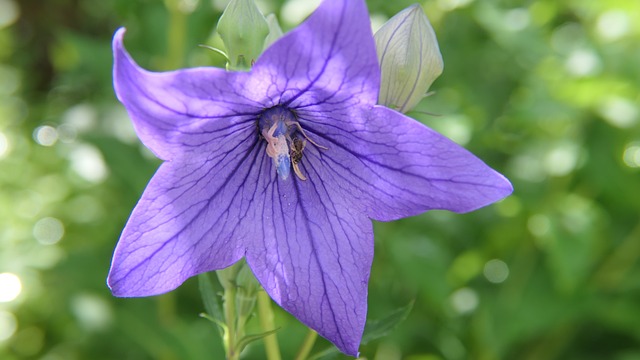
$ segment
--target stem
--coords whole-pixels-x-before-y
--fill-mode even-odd
[[[297,355],[296,356],[295,360],[303,360],[307,359],[308,356],[312,349],[318,334],[314,330],[310,329],[309,330]]]
[[[225,341],[226,341],[227,356],[227,360],[235,360],[239,359],[239,355],[236,351],[235,344],[236,346],[236,312],[235,305],[236,289],[234,286],[230,286],[225,288],[224,297],[224,303],[225,319],[227,327],[228,332],[227,332]]]
[[[165,58],[164,67],[168,70],[172,70],[181,67],[184,59],[185,45],[184,41],[186,36],[187,28],[187,13],[181,9],[177,0],[165,0],[165,4],[169,12],[168,52]]]
[[[271,306],[271,301],[268,295],[264,290],[259,290],[257,298],[259,319],[261,328],[264,333],[275,329],[273,312]],[[267,360],[281,360],[281,356],[276,336],[274,333],[263,338]]]
[[[176,311],[176,300],[174,292],[169,292],[158,297],[157,303],[158,317],[161,324],[166,327],[170,327],[174,326],[177,320]]]

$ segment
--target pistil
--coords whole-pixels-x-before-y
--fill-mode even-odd
[[[258,126],[260,133],[267,143],[266,149],[266,153],[273,161],[277,173],[282,180],[287,180],[291,172],[292,167],[297,177],[302,181],[307,179],[300,169],[299,165],[302,159],[307,140],[314,145],[322,149],[326,150],[327,148],[320,145],[309,138],[298,121],[294,112],[286,108],[278,106],[265,110],[261,115],[258,121]],[[302,135],[305,140],[299,138],[298,133]]]

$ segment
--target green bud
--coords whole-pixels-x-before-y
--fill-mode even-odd
[[[231,70],[248,70],[261,53],[264,45],[265,39],[269,33],[269,27],[266,20],[258,8],[253,0],[232,0],[228,5],[219,20],[217,27],[217,31],[220,35],[225,46],[229,60],[228,68]]]
[[[283,32],[281,28],[275,15],[273,14],[269,14],[265,17],[268,24],[269,30],[269,34],[265,40],[264,47],[265,49],[269,47],[272,43],[276,41],[283,36]]]
[[[220,283],[225,290],[232,288],[237,288],[236,282],[237,277],[240,271],[244,265],[244,261],[238,261],[233,265],[221,270],[216,271],[216,274]]]
[[[438,45],[435,33],[428,19],[420,5],[416,4],[405,9],[386,22],[375,35],[376,48],[381,69],[381,85],[378,103],[405,113],[413,109],[426,94],[430,86],[443,70],[443,60]]]
[[[236,300],[236,309],[239,319],[247,319],[252,313],[256,301],[257,293],[260,287],[260,286],[248,265],[245,264],[240,270],[236,278],[237,289]]]

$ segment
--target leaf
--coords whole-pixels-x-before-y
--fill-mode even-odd
[[[415,301],[411,301],[410,303],[403,307],[395,310],[389,315],[386,317],[381,319],[368,321],[365,328],[361,344],[366,344],[374,340],[384,337],[393,331],[397,326],[399,324],[407,318],[413,307]]]
[[[219,329],[222,337],[225,329],[220,325],[226,323],[221,308],[220,299],[216,290],[216,287],[212,281],[209,273],[203,273],[198,275],[199,288],[205,308],[206,312],[208,316],[202,316],[219,325]]]
[[[222,333],[223,334],[221,334],[223,338],[225,337],[228,330],[226,323],[220,321],[210,316],[206,313],[200,313],[199,316],[217,325],[220,329]]]
[[[309,357],[308,360],[331,360],[335,359],[340,352],[339,351],[335,346],[326,349]]]
[[[279,329],[280,328],[276,328],[276,329],[257,334],[249,335],[246,336],[241,339],[237,344],[237,348],[239,352],[243,352],[241,351],[249,344],[254,341],[259,340],[269,335],[276,333]]]
[[[407,318],[413,307],[415,301],[411,301],[410,303],[403,307],[395,310],[387,316],[381,319],[373,320],[369,320],[365,326],[364,332],[361,344],[366,344],[374,340],[384,337],[393,331],[397,326],[399,324]],[[311,356],[308,360],[327,360],[334,359],[339,354],[339,350],[333,346]]]

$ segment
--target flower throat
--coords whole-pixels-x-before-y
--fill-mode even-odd
[[[326,150],[327,148],[319,145],[309,138],[298,121],[296,114],[290,109],[281,106],[277,106],[265,110],[260,116],[257,123],[260,135],[267,143],[266,152],[268,156],[272,159],[278,175],[282,180],[286,180],[289,176],[292,168],[298,178],[302,180],[306,180],[306,178],[300,169],[299,165],[302,159],[307,140],[317,147]]]

